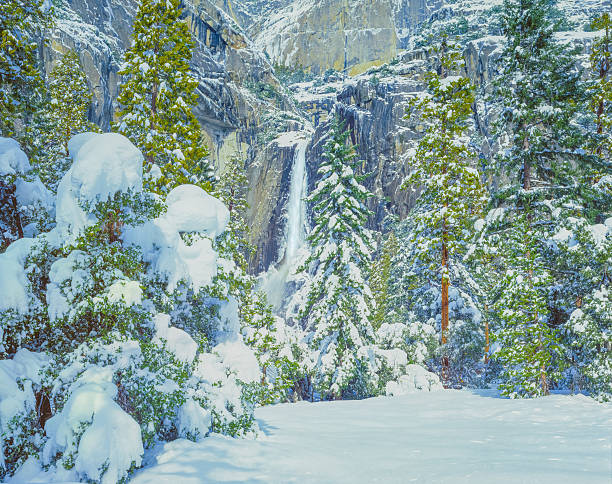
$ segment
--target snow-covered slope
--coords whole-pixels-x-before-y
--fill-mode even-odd
[[[136,474],[133,484],[178,483],[184,484],[224,482],[275,483],[409,483],[572,483],[606,484],[610,482],[611,463],[612,407],[596,403],[587,397],[558,395],[532,400],[510,400],[495,398],[494,392],[478,394],[450,390],[431,393],[417,393],[400,397],[337,402],[288,404],[262,408],[256,412],[263,435],[257,440],[239,440],[218,436],[197,443],[181,440],[166,444],[149,457],[149,467]]]

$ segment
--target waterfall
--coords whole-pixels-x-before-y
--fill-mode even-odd
[[[285,263],[289,264],[294,260],[298,250],[305,243],[306,229],[306,206],[305,199],[307,195],[307,187],[306,164],[305,157],[308,140],[302,139],[297,142],[294,158],[291,176],[288,202],[287,205],[287,218],[285,232],[286,245],[284,259]]]
[[[284,210],[285,214],[284,240],[281,248],[283,255],[276,267],[270,268],[266,274],[262,277],[261,286],[268,296],[269,301],[278,309],[282,307],[287,291],[286,285],[296,269],[300,252],[306,243],[307,221],[307,211],[305,198],[307,194],[306,150],[309,140],[300,134],[298,138],[293,132],[291,146],[295,146],[294,158],[290,177],[288,199]]]

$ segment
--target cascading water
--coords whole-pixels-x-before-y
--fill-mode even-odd
[[[290,184],[290,188],[287,209],[287,219],[285,233],[286,246],[285,249],[284,261],[289,264],[294,260],[299,248],[301,248],[305,241],[306,227],[306,208],[305,199],[307,195],[307,188],[306,165],[305,157],[308,140],[304,139],[297,142]]]
[[[307,227],[307,212],[305,199],[307,194],[306,150],[309,139],[300,136],[296,139],[294,156],[289,189],[289,194],[285,211],[284,248],[284,253],[278,266],[270,269],[262,279],[262,288],[266,293],[270,302],[279,310],[282,306],[286,293],[286,283],[295,270],[300,251],[305,246]]]

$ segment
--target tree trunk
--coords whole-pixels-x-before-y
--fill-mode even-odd
[[[489,332],[489,326],[488,317],[485,316],[485,353],[484,360],[485,364],[489,364],[490,339]],[[485,313],[488,313],[488,305],[485,304]]]
[[[449,304],[448,295],[449,281],[446,271],[448,259],[447,247],[444,241],[442,249],[442,270],[443,272],[441,284],[441,344],[444,345],[447,343],[447,333],[449,325]],[[446,354],[446,350],[444,350],[444,355],[442,359],[442,383],[446,386],[449,378],[450,368],[448,357]]]

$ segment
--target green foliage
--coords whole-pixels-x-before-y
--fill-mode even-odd
[[[385,239],[378,259],[373,262],[370,272],[369,286],[374,298],[374,310],[371,318],[373,330],[377,330],[384,322],[391,322],[388,302],[390,294],[390,283],[393,258],[397,255],[399,248],[397,238],[392,230]]]
[[[447,267],[439,267],[445,249],[450,265],[467,250],[468,234],[476,216],[487,201],[486,194],[480,180],[479,172],[474,168],[476,154],[469,144],[467,133],[474,95],[469,79],[450,75],[460,69],[460,54],[456,46],[443,39],[437,49],[440,74],[432,70],[427,74],[428,94],[411,101],[407,118],[416,115],[427,124],[425,134],[419,142],[413,160],[414,168],[401,187],[419,186],[423,188],[413,215],[414,231],[411,235],[419,260],[429,266],[430,271],[444,279],[448,279]]]
[[[593,42],[590,57],[592,73],[595,80],[589,91],[591,107],[595,115],[596,130],[595,151],[602,157],[607,156],[609,161],[612,150],[612,77],[610,73],[612,66],[612,19],[609,13],[604,13],[592,21],[591,26],[593,30],[601,31],[602,35]]]
[[[147,181],[150,188],[160,193],[166,193],[179,185],[187,183],[196,184],[208,191],[212,191],[214,182],[213,168],[207,158],[209,153],[204,143],[200,126],[192,110],[198,101],[197,88],[198,83],[188,70],[194,43],[186,21],[181,18],[182,9],[180,0],[141,0],[134,23],[133,46],[125,53],[125,62],[120,72],[122,82],[118,99],[120,108],[115,129],[126,136],[143,152],[149,177]]]
[[[19,132],[18,122],[24,123],[32,113],[33,100],[42,94],[43,84],[38,70],[37,49],[37,40],[41,38],[42,31],[50,25],[50,12],[43,9],[43,0],[5,0],[0,6],[0,133],[7,137],[15,137]]]
[[[31,140],[31,155],[33,163],[42,181],[52,192],[56,192],[58,183],[70,166],[68,143],[71,138],[76,134],[88,131],[98,131],[98,127],[88,121],[88,113],[92,97],[79,57],[75,51],[68,51],[62,55],[49,75],[44,98],[45,103],[40,107],[27,131],[28,136]]]

